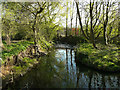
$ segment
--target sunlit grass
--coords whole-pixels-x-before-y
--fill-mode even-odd
[[[8,57],[12,56],[13,55],[18,55],[19,52],[26,49],[29,45],[33,44],[33,42],[25,41],[21,41],[16,43],[11,43],[11,45],[7,45],[4,41],[3,43],[4,45],[4,49],[2,51],[2,60],[4,60]]]
[[[120,61],[119,50],[117,46],[113,45],[105,46],[101,44],[97,44],[98,49],[94,49],[92,45],[93,44],[89,44],[85,43],[87,44],[80,44],[78,49],[77,50],[78,54],[77,52],[77,56],[82,57],[83,57],[81,61],[80,59],[81,62],[88,65],[89,66],[91,66],[96,68],[100,70],[109,71],[116,71],[120,70]]]

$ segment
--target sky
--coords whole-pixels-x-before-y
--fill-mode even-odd
[[[74,10],[73,13],[74,11],[73,16],[73,20],[72,25],[73,23],[72,27],[75,28],[76,22],[76,12],[77,8],[76,10],[76,4],[74,2],[74,8],[70,6],[70,2],[69,1],[68,8],[69,6],[68,19],[68,27],[71,27],[71,20],[70,13],[70,9],[73,9]],[[66,17],[62,17],[64,18],[60,17],[55,20],[58,21],[59,21],[59,18],[62,18],[63,24],[62,22],[62,26],[66,27]],[[90,0],[76,0],[79,1],[81,5],[84,5],[85,1],[87,3],[89,3]],[[85,21],[85,14],[82,10],[81,17],[82,17],[82,21]],[[79,23],[79,19],[77,17],[77,27],[80,27]],[[117,2],[120,1],[120,0],[108,0],[110,1],[114,2],[113,1]],[[100,2],[103,0],[94,0]],[[63,11],[64,13],[66,11],[66,7]],[[70,0],[73,2],[75,0]],[[105,3],[107,0],[104,0]],[[84,6],[80,7],[83,8],[84,8]],[[92,1],[93,0],[91,0],[91,1]]]
[[[72,27],[75,27],[76,19],[76,9],[77,11],[76,6],[74,2],[74,8],[72,3],[72,5],[70,5],[70,2],[68,2],[68,8],[69,6],[68,15],[68,27],[71,27],[71,21],[70,8],[73,12],[73,18],[72,25],[73,23]],[[66,16],[62,17],[61,17],[56,18],[56,22],[60,20],[59,19],[61,18],[62,26],[66,27]],[[58,13],[66,13],[66,9],[67,7],[64,7],[62,11]],[[63,3],[61,4],[63,4],[67,3],[65,2]],[[78,24],[80,23],[78,22],[77,22]],[[72,0],[72,1],[73,1],[74,0]],[[77,21],[78,21],[78,20],[77,19]]]
[[[73,2],[74,0],[60,0],[61,2],[66,3],[65,1],[68,1],[69,2],[68,5],[69,9],[72,9],[73,9],[74,13],[73,14],[73,23],[72,21],[73,25],[72,27],[75,27],[76,19],[76,4],[74,4],[74,8],[70,6],[70,1]],[[2,2],[6,1],[11,2],[32,2],[41,1],[39,2],[44,1],[48,1],[46,2],[50,1],[48,2],[54,2],[52,1],[57,2],[59,1],[57,0],[1,0]],[[65,28],[66,24],[66,17],[59,17],[56,19],[56,22],[60,20],[60,18],[61,18],[62,26],[64,26]],[[71,27],[71,21],[70,14],[70,10],[69,10],[68,15],[68,26]],[[89,2],[91,0],[77,0],[75,1],[79,1],[81,4],[85,2]],[[82,20],[84,20],[84,13],[82,13],[82,18],[83,16]],[[77,18],[77,26],[79,26],[79,21]],[[116,1],[116,2],[120,1],[120,0],[113,0],[111,1]],[[64,13],[66,10],[66,8],[64,8],[63,11]],[[0,19],[1,17],[1,11],[0,12]],[[97,0],[99,2],[102,0]],[[103,0],[106,1],[108,0]],[[3,9],[0,9],[0,11],[1,10]],[[62,12],[61,11],[61,13],[62,13]]]

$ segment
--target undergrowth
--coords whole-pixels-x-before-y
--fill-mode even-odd
[[[2,54],[2,60],[4,60],[8,57],[12,56],[13,55],[18,55],[19,52],[26,49],[26,48],[32,44],[34,43],[32,42],[26,41],[22,41],[14,43],[11,43],[11,45],[7,45],[3,40],[4,49],[3,47]]]
[[[78,61],[82,62],[82,63],[95,68],[100,70],[107,71],[114,71],[112,72],[116,71],[120,71],[120,54],[119,56],[120,51],[118,47],[115,45],[104,46],[101,44],[97,44],[98,49],[94,49],[92,45],[93,44],[89,44],[87,43],[85,44],[80,44],[78,49],[77,47],[77,58],[78,56],[80,60]]]

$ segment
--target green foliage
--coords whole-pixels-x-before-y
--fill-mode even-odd
[[[57,37],[59,38],[55,37],[54,40],[54,42],[57,43],[57,42],[62,43],[73,45],[77,45],[79,43],[86,43],[87,42],[84,37],[74,36],[69,36],[65,37]]]
[[[119,71],[120,69],[120,64],[119,57],[120,59],[119,54],[119,49],[113,45],[111,46],[104,46],[103,48],[103,45],[99,44],[96,45],[100,48],[98,50],[93,48],[92,45],[93,44],[89,44],[88,43],[84,44],[80,44],[78,49],[77,50],[77,57],[80,57],[82,60],[79,61],[89,66],[94,67],[100,70],[106,71],[110,71],[114,72],[115,71]]]
[[[2,58],[3,60],[7,58],[8,57],[13,56],[11,55],[16,55],[21,51],[26,49],[29,45],[33,44],[33,42],[25,41],[20,41],[15,43],[11,43],[11,45],[7,45],[3,40],[3,42],[5,49],[2,50]]]
[[[16,33],[12,39],[15,40],[23,40],[24,38],[24,40],[28,38],[29,32],[26,31],[28,31],[27,28],[22,29],[24,28],[18,28],[18,31],[17,29]]]
[[[40,45],[41,49],[45,50],[49,50],[53,44],[53,42],[52,41],[48,41],[44,38],[46,37],[42,37],[41,35],[40,40],[38,43]]]

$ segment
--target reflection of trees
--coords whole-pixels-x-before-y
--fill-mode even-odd
[[[120,76],[118,76],[117,79],[117,84],[119,88],[120,86]]]
[[[107,87],[105,85],[105,77],[106,76],[102,75],[102,84],[103,88]]]
[[[66,84],[67,86],[65,87],[68,87],[69,80],[69,76],[68,67],[68,51],[66,47],[66,66],[67,72],[65,76],[66,78],[66,82],[67,80]]]
[[[89,81],[88,86],[89,90],[91,90],[92,83],[92,79],[93,75],[92,72],[89,72],[88,77],[89,77]]]
[[[61,77],[62,76],[60,71],[62,71],[63,74],[63,70],[60,70],[64,68],[62,67],[58,67],[61,65],[57,65],[61,63],[57,62],[57,61],[54,56],[54,53],[50,55],[44,56],[46,57],[41,57],[40,62],[40,64],[39,64],[34,68],[22,77],[20,79],[16,84],[15,82],[15,87],[20,88],[20,90],[22,90],[22,88],[28,87],[28,89],[33,88],[51,88],[49,87],[53,88],[51,87],[57,88],[55,87],[59,88],[61,85],[61,81],[60,83]],[[55,64],[57,67],[56,69],[54,66]],[[59,69],[59,73],[58,71]]]
[[[67,67],[67,73],[68,71],[68,52],[66,47],[66,67],[67,65],[66,69]]]
[[[97,88],[97,87],[101,88],[105,88],[107,87],[108,89],[108,86],[113,87],[113,86],[115,87],[117,86],[115,85],[120,86],[119,80],[120,82],[120,77],[118,78],[119,77],[115,78],[115,77],[110,75],[106,76],[103,74],[98,73],[88,69],[88,68],[83,67],[85,66],[81,67],[83,66],[77,67],[75,69],[77,70],[75,70],[74,70],[74,65],[73,60],[74,60],[72,55],[72,51],[71,49],[69,53],[67,52],[69,51],[67,48],[66,51],[66,68],[68,73],[68,62],[70,63],[70,67],[69,65],[70,69],[71,67],[70,72],[70,77],[66,75],[67,77],[68,82],[66,83],[71,84],[75,82],[76,82],[75,86],[78,88],[87,88],[85,87],[87,83],[89,89],[91,89],[91,87],[93,88]],[[68,60],[70,56],[71,56],[71,60],[69,61]],[[76,74],[71,74],[75,72],[73,71],[77,71],[76,72]],[[75,77],[75,79],[73,79],[71,78]],[[114,80],[117,80],[115,83]]]
[[[80,75],[79,68],[76,67],[76,70],[77,80],[76,86],[78,89],[79,85],[79,79]]]
[[[97,87],[98,84],[99,86],[98,81],[98,73],[94,73],[94,87]]]
[[[108,76],[108,80],[110,87],[113,87],[114,86],[112,81],[111,76]]]
[[[71,64],[70,67],[70,82],[75,82],[76,77],[74,73],[75,71],[73,67],[73,58],[72,60],[73,56],[72,49],[70,49],[70,56],[68,57],[72,57],[70,59]]]
[[[72,49],[70,49],[71,61],[71,66],[73,66],[72,59]]]
[[[73,56],[72,49],[70,49],[71,61],[71,70],[74,76],[75,73],[73,72],[75,72],[73,68],[73,58],[72,60]]]
[[[79,87],[79,83],[80,75],[81,74],[78,70],[78,73],[76,69],[77,78],[77,82],[76,87],[78,88]]]
[[[41,87],[39,88],[44,87],[60,87],[60,86],[63,81],[62,78],[60,82],[60,78],[59,80],[60,77],[64,77],[65,80],[64,81],[65,82],[67,86],[64,87],[74,87],[74,86],[78,88],[87,88],[87,85],[89,89],[93,88],[97,88],[97,86],[98,84],[98,87],[103,88],[107,87],[108,88],[107,86],[109,86],[111,87],[113,84],[115,88],[116,86],[114,85],[120,86],[120,76],[116,77],[112,76],[108,76],[106,77],[105,75],[101,74],[98,73],[90,70],[86,70],[85,68],[81,67],[76,67],[75,69],[73,61],[74,60],[72,55],[72,51],[71,49],[69,53],[68,54],[68,49],[65,49],[66,53],[66,65],[67,73],[62,72],[65,70],[63,69],[65,68],[60,68],[58,67],[62,65],[57,66],[58,68],[57,70],[54,66],[55,64],[55,62],[54,64],[55,59],[53,55],[49,55],[48,57],[42,58],[44,59],[40,61],[40,66],[36,69],[30,72],[28,76],[24,77],[22,83],[21,81],[22,86],[24,81],[26,83],[30,86],[27,87],[34,87],[32,88],[37,87],[35,88]],[[68,55],[72,56],[71,57],[71,61],[69,61],[67,60],[70,59]],[[70,64],[69,68],[70,67],[73,69],[68,68],[68,62],[70,63]],[[69,75],[68,69],[71,69],[70,73]],[[76,72],[74,75],[73,73],[76,71]],[[56,75],[56,73],[57,71],[58,75]],[[117,80],[115,83],[114,80]],[[57,64],[59,64],[59,62],[56,63]],[[57,76],[55,77],[54,77],[55,75]],[[66,72],[66,69],[65,71]],[[72,80],[69,80],[70,79]]]

